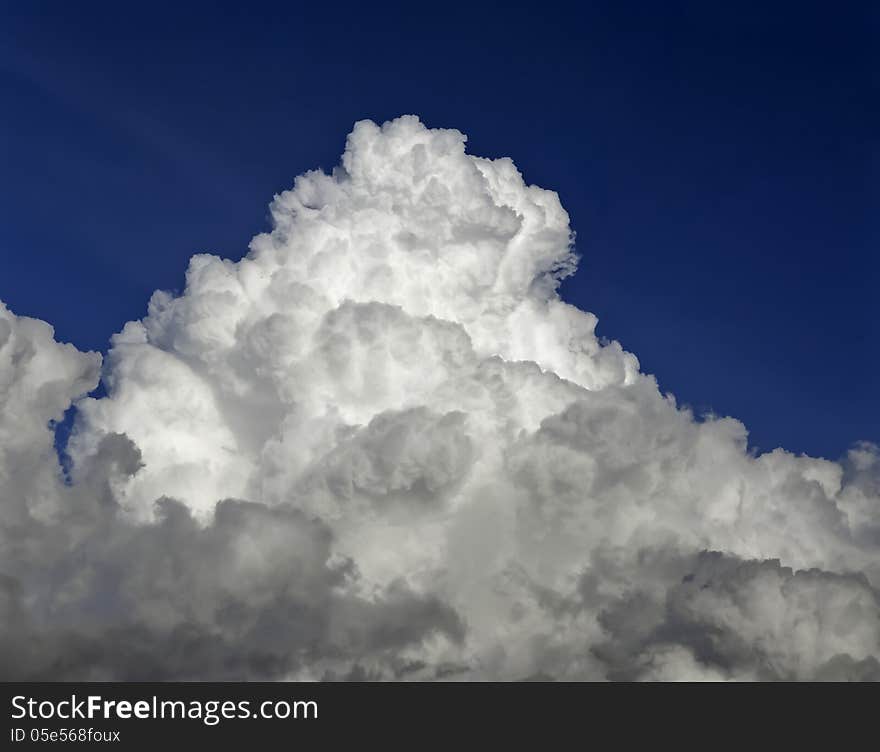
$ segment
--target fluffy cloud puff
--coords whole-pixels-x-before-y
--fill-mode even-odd
[[[154,293],[146,316],[115,335],[102,371],[107,397],[88,398],[98,381],[101,356],[56,343],[49,325],[0,309],[0,671],[7,679],[328,678],[431,679],[880,679],[880,451],[860,443],[839,464],[777,450],[757,457],[747,451],[746,429],[733,418],[698,418],[675,403],[619,344],[596,339],[596,317],[560,301],[555,287],[576,268],[568,217],[555,193],[525,184],[511,161],[468,156],[461,132],[427,129],[413,116],[383,124],[357,123],[334,172],[307,172],[271,204],[273,225],[238,263],[203,254],[191,259],[183,294]],[[54,451],[52,426],[72,404],[78,409],[67,476]]]

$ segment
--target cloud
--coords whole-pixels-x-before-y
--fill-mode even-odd
[[[93,399],[101,358],[55,342],[49,325],[0,309],[0,653],[3,678],[71,679],[348,678],[407,679],[880,679],[880,450],[861,442],[839,463],[786,453],[750,454],[744,425],[731,418],[699,417],[678,406],[619,344],[595,337],[596,317],[560,301],[556,285],[576,269],[569,220],[555,193],[525,184],[512,161],[473,158],[458,130],[430,130],[412,116],[381,125],[358,122],[333,173],[308,172],[271,203],[272,231],[256,237],[239,263],[203,254],[192,257],[183,294],[154,293],[146,316],[115,335],[102,370],[107,396]],[[50,425],[76,405],[69,479],[59,468]]]

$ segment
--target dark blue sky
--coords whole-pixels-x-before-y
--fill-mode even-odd
[[[0,4],[0,295],[16,312],[52,321],[59,337],[83,348],[103,349],[125,320],[140,317],[154,288],[180,288],[188,256],[201,250],[239,258],[251,236],[267,227],[267,202],[306,168],[334,166],[353,121],[416,112],[430,126],[453,126],[467,133],[472,154],[513,157],[528,181],[558,191],[578,233],[581,270],[562,290],[566,299],[600,316],[599,334],[620,340],[682,402],[745,420],[754,446],[837,457],[856,439],[880,440],[878,289],[878,56],[878,20],[865,5],[850,3],[704,3],[532,3],[527,10],[498,5],[287,3],[144,4],[35,2]]]

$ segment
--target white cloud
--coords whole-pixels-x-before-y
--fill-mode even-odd
[[[0,483],[6,616],[15,625],[0,654],[8,675],[152,678],[374,676],[388,678],[860,678],[878,676],[880,500],[877,447],[859,443],[841,464],[776,451],[755,458],[747,452],[745,427],[731,418],[698,420],[675,404],[618,344],[598,342],[595,317],[560,301],[555,285],[575,268],[568,217],[555,193],[526,185],[510,160],[486,160],[466,155],[462,133],[425,128],[414,116],[379,125],[358,122],[335,172],[305,174],[272,203],[273,232],[257,236],[238,264],[203,254],[192,258],[183,295],[154,294],[146,317],[116,334],[104,369],[108,397],[78,401],[79,418],[71,444],[73,484],[64,485],[46,424],[95,384],[100,358],[55,343],[48,325],[0,311]],[[42,635],[38,653],[21,649],[23,629]]]

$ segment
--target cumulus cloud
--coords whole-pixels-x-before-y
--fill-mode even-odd
[[[757,456],[748,451],[745,426],[732,418],[698,417],[677,405],[618,343],[598,340],[595,316],[564,303],[555,290],[576,265],[568,216],[555,193],[525,184],[512,161],[471,157],[458,130],[429,130],[413,116],[382,124],[358,122],[333,173],[308,172],[271,203],[272,231],[256,236],[238,263],[204,254],[192,257],[181,296],[155,292],[145,317],[115,334],[106,360],[55,342],[50,325],[0,309],[0,669],[6,679],[346,679],[880,679],[880,450],[861,442],[839,463],[776,451]],[[65,475],[53,447],[52,425],[74,404],[77,412]],[[101,372],[107,396],[89,398]]]

